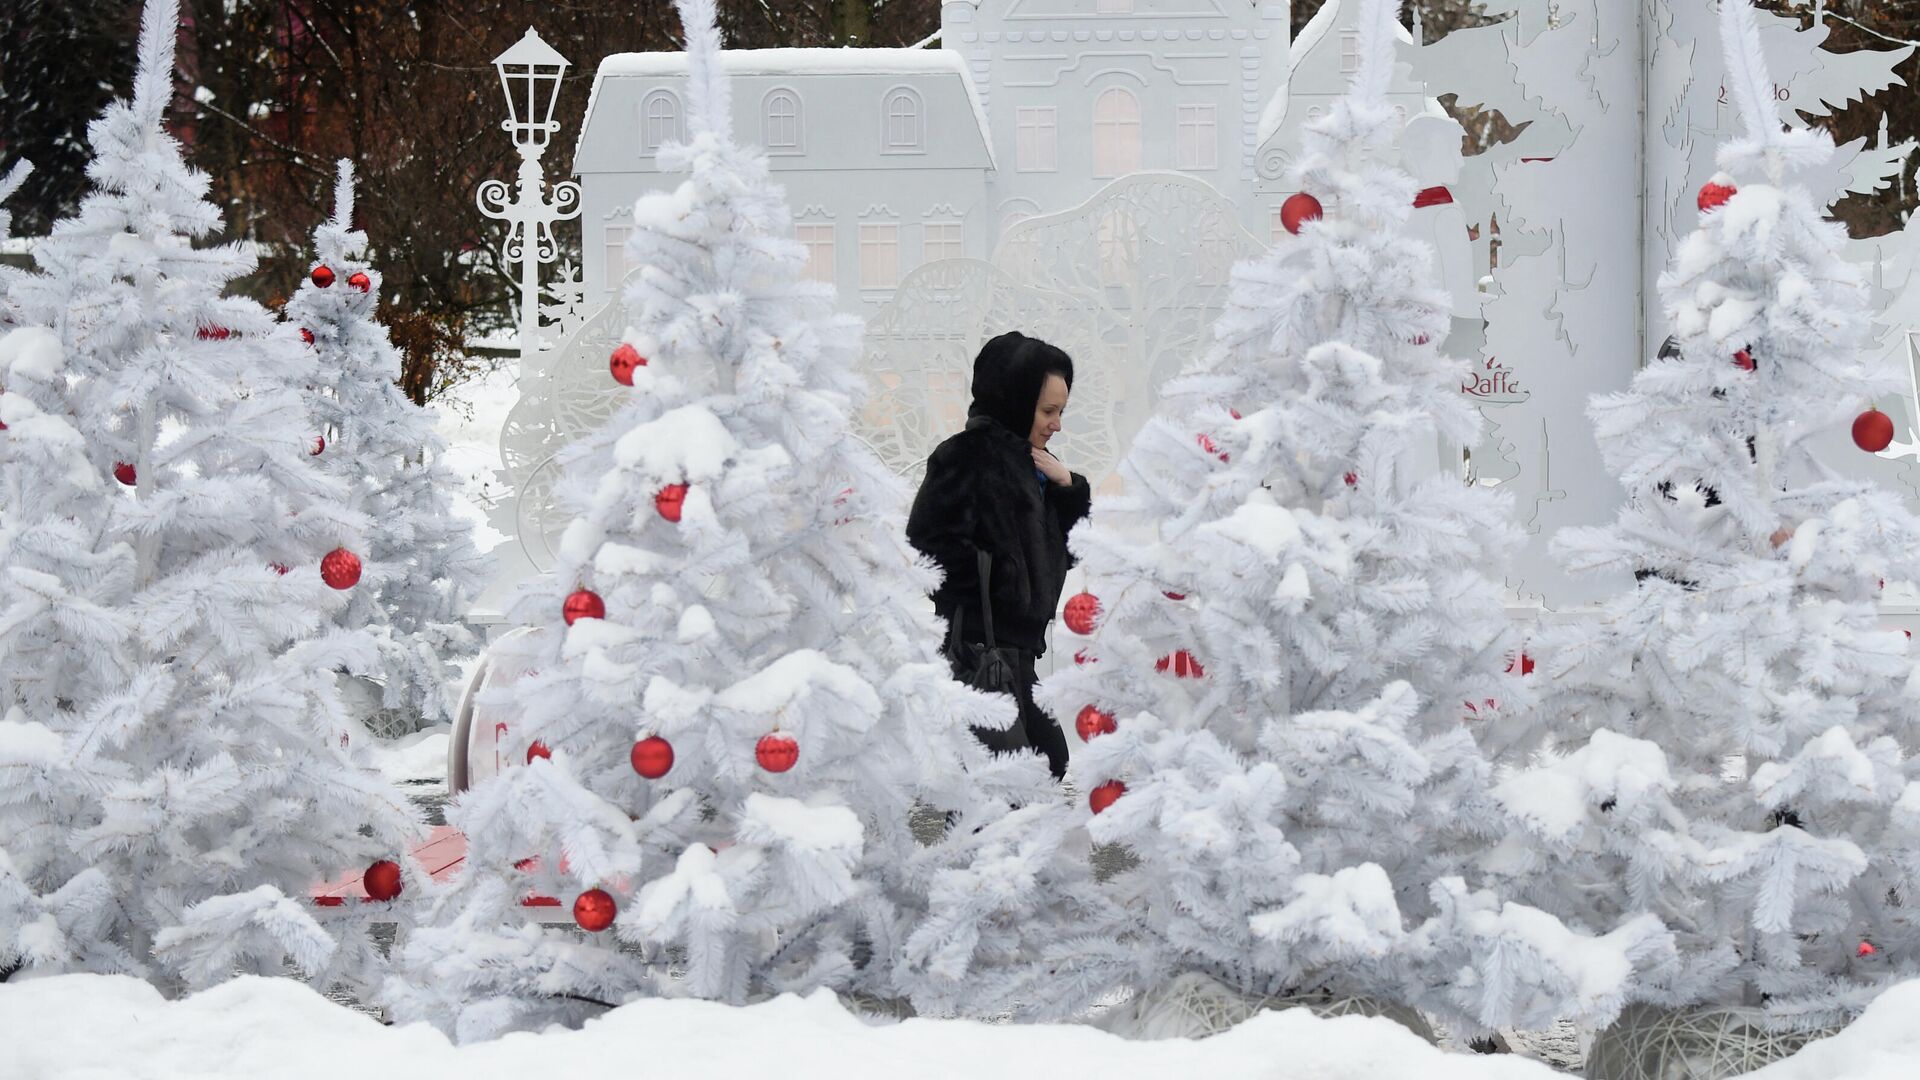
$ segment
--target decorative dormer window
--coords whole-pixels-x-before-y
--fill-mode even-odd
[[[909,87],[895,87],[886,93],[883,108],[883,148],[888,153],[914,153],[924,151],[921,99],[918,93]]]
[[[795,91],[785,88],[776,88],[768,93],[763,101],[763,144],[768,151],[797,153],[802,150],[803,127],[800,98]]]
[[[672,90],[658,89],[647,94],[642,102],[640,111],[641,149],[644,155],[654,155],[663,144],[683,138],[680,100]]]

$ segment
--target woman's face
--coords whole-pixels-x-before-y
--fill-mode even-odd
[[[1029,438],[1031,444],[1036,448],[1045,448],[1050,438],[1062,429],[1062,419],[1068,402],[1069,390],[1065,379],[1057,374],[1050,374],[1043,385],[1037,401],[1033,425]]]

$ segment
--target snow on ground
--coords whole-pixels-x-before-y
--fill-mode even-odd
[[[376,767],[391,783],[406,784],[428,781],[444,782],[447,772],[447,757],[450,725],[440,724],[394,740],[373,740],[371,752]]]
[[[487,513],[503,487],[497,473],[503,468],[498,443],[508,412],[519,398],[516,383],[518,363],[510,358],[487,374],[454,387],[433,404],[439,413],[437,431],[448,444],[444,462],[462,481],[461,491],[454,493],[454,511],[461,519],[474,522],[476,547],[484,553],[506,538],[487,521]]]
[[[1912,1080],[1920,1075],[1920,981],[1910,981],[1891,988],[1874,1001],[1856,1022],[1833,1036],[1810,1043],[1792,1057],[1747,1075],[1754,1080]]]
[[[873,1025],[846,1011],[832,995],[786,996],[745,1009],[689,1000],[648,1000],[620,1008],[578,1030],[511,1035],[493,1042],[454,1048],[431,1026],[390,1027],[330,1001],[292,979],[243,977],[177,1002],[167,1002],[142,981],[122,976],[63,976],[0,986],[0,1076],[12,1080],[172,1080],[185,1077],[242,1080],[336,1080],[346,1074],[421,1080],[505,1080],[534,1076],[609,1076],[863,1080],[867,1078],[1143,1078],[1209,1077],[1257,1080],[1548,1080],[1558,1075],[1544,1065],[1514,1057],[1485,1057],[1441,1052],[1391,1021],[1353,1016],[1321,1020],[1300,1009],[1263,1014],[1229,1032],[1204,1041],[1132,1042],[1088,1027],[997,1025],[932,1019]]]

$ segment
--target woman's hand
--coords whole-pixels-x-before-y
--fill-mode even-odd
[[[1054,483],[1063,486],[1071,486],[1073,482],[1071,471],[1048,451],[1037,447],[1030,447],[1034,465]]]

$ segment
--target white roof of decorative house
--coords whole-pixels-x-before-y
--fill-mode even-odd
[[[873,83],[905,82],[927,98],[932,115],[972,115],[972,130],[948,131],[928,141],[928,153],[913,165],[922,168],[995,168],[986,116],[962,56],[943,49],[877,48],[779,48],[722,51],[721,65],[733,79],[736,135],[743,144],[759,143],[755,122],[763,96],[784,83],[809,82],[808,106],[844,116],[871,111],[873,130],[880,131],[882,98]],[[616,53],[605,58],[597,70],[575,153],[574,173],[634,171],[635,158],[614,148],[632,143],[639,129],[636,119],[642,95],[665,79],[684,79],[686,68],[684,52]],[[851,140],[843,145],[815,145],[803,161],[806,169],[858,168],[871,151]],[[794,159],[771,158],[774,169],[800,167]],[[622,140],[620,130],[636,133]]]
[[[1342,72],[1339,36],[1331,31],[1352,29],[1357,20],[1359,4],[1356,0],[1327,0],[1292,41],[1289,51],[1289,75],[1268,102],[1259,124],[1258,141],[1262,148],[1278,134],[1287,117],[1290,99],[1289,90],[1298,79],[1335,97],[1344,91],[1348,76]],[[1413,78],[1410,64],[1398,63],[1389,88],[1389,94],[1424,94],[1424,85]],[[1412,45],[1411,31],[1396,23],[1396,34],[1404,44]]]

